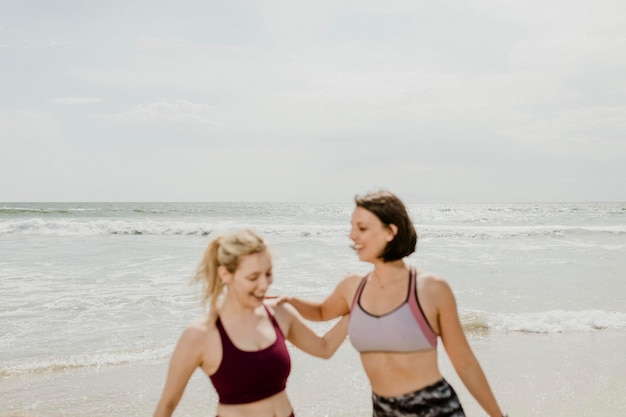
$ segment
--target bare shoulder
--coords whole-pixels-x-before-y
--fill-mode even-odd
[[[265,306],[268,308],[271,313],[275,315],[280,314],[291,313],[296,311],[294,307],[289,303],[288,302],[282,303],[275,303],[271,301],[269,302],[264,302]]]
[[[445,278],[428,271],[416,270],[418,283],[422,285],[429,285],[446,284]]]
[[[345,275],[342,279],[340,283],[340,284],[344,283],[359,282],[364,278],[364,275],[357,273],[353,272]]]
[[[207,343],[211,339],[219,335],[215,322],[210,320],[205,317],[200,317],[187,325],[183,331],[181,338],[181,341],[194,344]]]
[[[289,330],[291,326],[294,321],[294,319],[298,319],[299,314],[295,308],[291,304],[287,303],[280,303],[278,304],[270,302],[271,303],[265,303],[265,305],[271,314],[273,315],[281,330],[285,335],[289,334]]]
[[[337,286],[334,293],[340,297],[344,300],[347,306],[350,306],[353,299],[356,293],[358,287],[364,277],[363,275],[356,273],[349,273],[344,276]]]
[[[446,279],[438,275],[424,271],[417,271],[417,279],[418,291],[428,297],[437,300],[446,299],[453,296],[451,288]]]
[[[345,291],[348,293],[354,292],[364,277],[363,275],[356,273],[347,273],[342,279],[337,286],[337,290]]]
[[[208,376],[215,372],[221,361],[222,354],[221,345],[221,339],[214,321],[209,320],[206,318],[199,318],[188,324],[184,329],[180,337],[172,357],[172,360],[179,366],[189,366],[193,367],[200,366]]]
[[[191,322],[186,326],[186,329],[193,329],[202,332],[208,332],[217,330],[216,324],[216,320],[212,320],[206,316],[202,316],[197,318]]]
[[[298,314],[296,309],[289,303],[280,303],[278,304],[269,302],[264,304],[280,324],[282,321],[289,320],[293,317]]]

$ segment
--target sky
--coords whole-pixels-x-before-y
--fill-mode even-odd
[[[626,4],[623,0],[431,1],[318,0],[314,1],[164,0],[0,0],[0,202],[62,201],[352,201],[354,195],[385,187],[410,202],[626,201]]]

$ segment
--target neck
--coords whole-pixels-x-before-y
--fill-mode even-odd
[[[374,270],[370,275],[370,279],[376,282],[381,289],[400,281],[404,282],[406,278],[406,272],[408,268],[401,259],[400,261],[386,262],[381,262],[377,264],[374,264]]]
[[[227,294],[224,300],[223,304],[219,309],[220,315],[228,314],[227,315],[239,316],[254,315],[258,309],[258,307],[252,307],[244,305],[237,300],[230,299]]]
[[[404,278],[405,274],[408,269],[407,265],[401,260],[396,261],[388,262],[381,262],[374,263],[374,269],[373,273],[376,277],[378,281],[382,283],[394,281],[400,277]]]

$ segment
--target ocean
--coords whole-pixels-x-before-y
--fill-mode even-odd
[[[123,417],[152,415],[164,383],[170,354],[184,326],[202,313],[199,288],[189,282],[209,240],[218,232],[247,226],[265,235],[274,253],[274,282],[271,292],[322,300],[346,273],[369,271],[350,249],[348,236],[352,203],[342,203],[0,203],[0,417]],[[580,417],[626,415],[626,203],[601,203],[449,204],[417,203],[408,205],[419,234],[418,251],[406,260],[415,266],[447,278],[456,296],[460,315],[471,344],[502,407],[514,417],[549,415]],[[330,360],[315,359],[290,346],[293,367],[287,389],[298,417],[370,416],[370,390],[356,352],[347,340]],[[217,398],[208,378],[198,371],[193,375],[175,415],[191,417],[214,416]],[[457,392],[469,417],[485,415],[460,381],[440,345],[440,367]],[[312,328],[324,332],[332,323],[311,323]]]

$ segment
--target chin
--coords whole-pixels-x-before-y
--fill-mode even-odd
[[[359,254],[358,257],[360,261],[367,262],[371,262],[371,258],[363,254]]]
[[[250,298],[253,304],[256,306],[262,305],[264,301],[264,299],[260,299],[254,296],[251,296]]]

